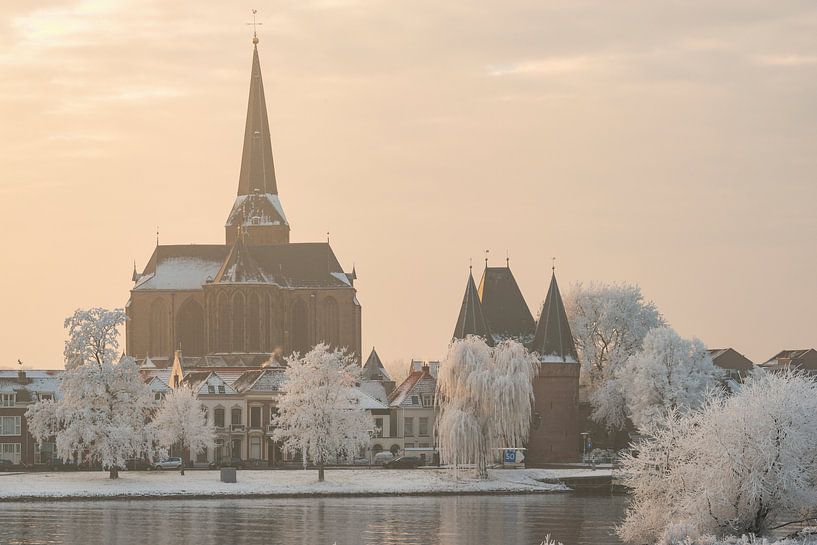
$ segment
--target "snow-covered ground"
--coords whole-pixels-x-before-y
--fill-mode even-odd
[[[488,480],[480,481],[469,472],[461,471],[459,481],[450,470],[394,470],[376,469],[332,470],[326,471],[326,482],[318,483],[316,470],[250,471],[238,471],[238,484],[221,483],[218,471],[187,471],[184,477],[177,472],[121,472],[118,480],[110,480],[106,472],[80,472],[0,474],[0,500],[63,498],[198,496],[376,495],[422,494],[527,493],[563,491],[567,489],[554,480],[564,477],[585,475],[600,476],[610,472],[578,469],[557,470],[525,469],[491,470]]]

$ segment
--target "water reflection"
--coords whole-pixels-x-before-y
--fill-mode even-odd
[[[0,504],[0,543],[19,545],[57,544],[107,545],[111,544],[194,545],[256,544],[317,545],[336,543],[340,545],[420,544],[425,545],[537,545],[547,533],[569,545],[599,545],[620,543],[613,534],[613,527],[621,518],[627,500],[623,497],[559,494],[555,495],[367,498],[114,501]]]

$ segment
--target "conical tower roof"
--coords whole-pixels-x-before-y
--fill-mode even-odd
[[[391,380],[391,379],[374,347],[373,347],[371,352],[363,367],[363,372],[362,377],[367,380]]]
[[[488,322],[491,331],[497,338],[512,338],[524,343],[530,342],[535,330],[535,322],[512,272],[509,266],[501,267],[490,267],[486,264],[478,291],[484,314]]]
[[[538,353],[543,361],[578,362],[578,357],[561,295],[559,290],[554,271],[546,298],[537,324],[533,342],[531,343],[530,350]]]
[[[241,166],[238,189],[238,195],[250,195],[254,193],[271,194],[278,194],[274,168],[270,132],[262,76],[257,45],[253,45],[253,52],[250,87]]]
[[[453,336],[454,339],[463,339],[470,335],[478,336],[483,338],[489,346],[494,346],[494,340],[484,314],[472,273],[469,269],[469,275],[465,292],[457,322]]]

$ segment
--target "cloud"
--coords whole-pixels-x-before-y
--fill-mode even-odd
[[[755,62],[761,65],[781,67],[795,67],[812,66],[817,65],[817,55],[810,55],[790,54],[788,55],[761,55],[754,57]]]
[[[489,66],[486,70],[489,75],[497,77],[506,76],[549,76],[580,72],[585,72],[602,67],[609,60],[601,57],[579,56],[570,56],[566,57],[554,57]]]

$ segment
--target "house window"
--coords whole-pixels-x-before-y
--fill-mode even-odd
[[[21,416],[2,416],[0,419],[0,436],[21,436]]]
[[[53,394],[51,393],[41,393],[40,396],[40,400],[44,401],[49,400],[53,400]]]
[[[223,408],[216,408],[214,411],[214,425],[217,427],[223,428],[225,424],[224,425],[225,419],[225,412]]]
[[[226,393],[225,386],[223,385],[219,385],[218,388],[218,393],[220,394],[224,394]]]
[[[428,424],[428,417],[419,417],[419,436],[426,437],[429,435]]]
[[[156,392],[155,391],[154,396],[155,401],[161,401],[163,398],[164,397],[162,392]]]
[[[231,411],[231,425],[238,425],[242,424],[242,410],[239,408],[233,408]]]
[[[419,398],[420,400],[419,396],[415,395],[411,396],[411,404],[415,405],[419,405],[420,403]]]
[[[413,425],[414,421],[413,417],[405,417],[404,420],[404,436],[414,436],[414,427]]]
[[[261,437],[252,437],[250,440],[250,452],[249,456],[251,460],[261,460],[262,456],[262,452]]]
[[[261,429],[261,407],[256,406],[250,408],[250,427],[256,429]]]
[[[423,406],[426,407],[432,407],[433,405],[433,395],[429,394],[425,394],[422,396]]]
[[[16,393],[5,393],[0,395],[0,407],[11,407],[15,406],[16,402]]]
[[[383,418],[375,418],[375,437],[383,437]]]
[[[7,460],[13,464],[21,464],[21,443],[4,443],[0,445],[0,460]]]
[[[208,394],[215,394],[216,392],[215,386],[213,385],[208,385]]]

